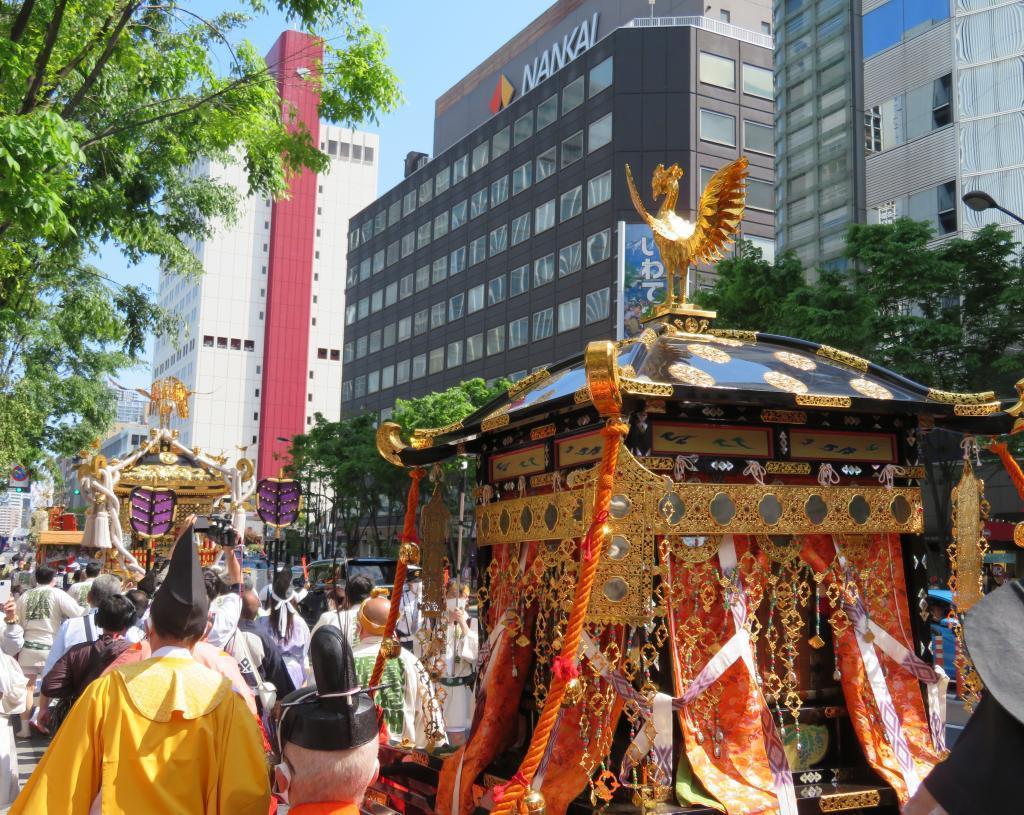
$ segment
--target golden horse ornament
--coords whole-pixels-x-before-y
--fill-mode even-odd
[[[629,191],[636,211],[652,229],[654,240],[665,268],[667,295],[661,308],[662,312],[687,304],[687,277],[690,264],[720,260],[738,227],[744,211],[745,194],[748,160],[742,156],[714,173],[702,193],[696,211],[696,220],[691,222],[679,216],[675,211],[679,194],[679,182],[684,172],[676,163],[667,168],[659,163],[652,174],[652,192],[655,199],[662,198],[661,204],[655,216],[648,212],[636,187],[628,163],[625,169]]]

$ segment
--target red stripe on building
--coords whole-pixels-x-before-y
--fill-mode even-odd
[[[316,216],[317,175],[304,171],[290,180],[290,197],[273,203],[269,247],[268,278],[265,318],[259,439],[258,477],[273,476],[286,460],[287,443],[278,441],[278,437],[289,438],[305,431],[308,382],[308,357],[311,309],[312,270]],[[309,131],[314,145],[319,143],[318,91],[306,78],[319,66],[323,52],[321,41],[309,35],[295,31],[286,31],[280,36],[267,57],[267,62],[276,78],[286,118],[292,109]]]

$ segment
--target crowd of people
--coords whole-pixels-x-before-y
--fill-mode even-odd
[[[444,618],[446,676],[430,678],[420,658],[426,638],[419,634],[421,582],[413,569],[401,599],[402,617],[397,634],[406,647],[388,661],[379,687],[366,689],[382,644],[391,601],[364,574],[327,586],[328,607],[311,628],[300,612],[303,589],[294,585],[290,569],[279,569],[260,593],[243,571],[232,534],[218,566],[202,568],[190,523],[178,539],[164,567],[131,584],[94,563],[59,570],[37,564],[26,581],[29,562],[11,562],[0,575],[11,580],[15,594],[4,605],[0,639],[0,808],[13,804],[10,813],[120,813],[142,809],[156,813],[272,813],[285,801],[293,814],[353,813],[376,773],[378,744],[389,740],[399,745],[437,748],[460,743],[471,720],[478,636],[466,608],[468,595],[453,581]],[[19,790],[15,739],[32,737],[33,731],[53,738],[23,790]],[[194,778],[198,783],[168,784],[166,778]]]

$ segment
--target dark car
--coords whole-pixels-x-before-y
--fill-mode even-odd
[[[397,564],[396,559],[383,557],[353,557],[353,558],[333,560],[329,559],[314,561],[308,565],[309,585],[309,592],[300,604],[300,610],[305,620],[311,625],[315,624],[323,612],[328,610],[327,595],[333,582],[343,584],[350,578],[359,575],[364,575],[369,578],[375,587],[383,587],[389,589],[393,586]]]

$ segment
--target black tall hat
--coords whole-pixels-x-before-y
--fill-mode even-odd
[[[150,608],[150,617],[161,634],[183,638],[202,636],[206,625],[209,609],[209,604],[203,575],[194,539],[193,529],[190,525],[176,543],[170,561],[166,577],[155,595]]]
[[[333,626],[324,626],[313,635],[310,646],[310,654],[316,685],[295,691],[282,701],[283,710],[279,725],[279,738],[282,746],[288,742],[310,750],[337,751],[358,747],[378,737],[377,711],[367,689],[360,688],[351,647],[341,632]]]

